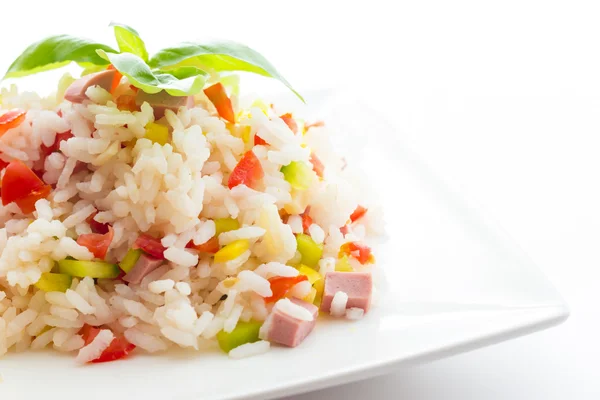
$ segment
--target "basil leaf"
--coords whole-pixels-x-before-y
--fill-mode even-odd
[[[109,64],[96,53],[96,49],[101,49],[107,52],[116,52],[111,47],[84,39],[74,37],[67,35],[58,35],[44,39],[29,46],[10,66],[3,79],[21,77],[61,67],[67,65],[72,62],[85,63],[96,65],[105,65]]]
[[[207,74],[203,71],[194,67],[183,67],[177,68],[167,71],[153,71],[139,56],[129,53],[123,53],[119,54],[111,53],[107,53],[102,50],[98,50],[98,54],[103,58],[107,60],[122,74],[127,77],[130,83],[147,93],[152,94],[157,93],[164,90],[171,95],[176,96],[184,96],[193,95],[199,93],[204,86]]]
[[[81,76],[89,75],[89,74],[98,72],[106,69],[107,68],[106,64],[104,65],[97,65],[86,62],[79,62],[81,63],[77,63],[82,69]]]
[[[144,41],[140,37],[136,30],[126,25],[114,22],[111,22],[110,26],[114,27],[114,34],[121,53],[126,52],[134,54],[146,61],[148,60],[148,53],[146,49]]]
[[[152,68],[165,68],[173,66],[194,66],[207,71],[239,71],[250,72],[277,79],[290,89],[303,101],[302,96],[292,88],[290,84],[275,68],[272,64],[256,51],[244,45],[230,41],[215,41],[204,44],[187,42],[174,47],[164,49],[152,56],[148,63]]]

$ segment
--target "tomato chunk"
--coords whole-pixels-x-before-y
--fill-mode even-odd
[[[298,126],[296,122],[293,118],[291,113],[287,113],[280,116],[280,117],[292,131],[295,135],[298,131]]]
[[[109,346],[105,349],[99,357],[90,362],[96,363],[112,361],[122,358],[126,356],[137,347],[130,343],[122,336],[117,336],[112,341]],[[91,343],[101,330],[100,328],[95,327],[85,324],[79,332],[83,339],[86,346]]]
[[[370,248],[366,245],[355,242],[348,242],[341,246],[339,254],[341,258],[344,254],[345,255],[351,256],[358,260],[362,264],[372,263],[375,261]]]
[[[368,209],[359,205],[355,210],[350,216],[350,218],[351,222],[355,222],[357,220],[361,218],[365,215],[368,210]]]
[[[86,346],[91,343],[100,331],[100,328],[94,327],[90,325],[86,324],[84,324],[84,325],[79,332],[79,335],[81,335],[83,340],[84,340],[84,345]]]
[[[109,247],[113,239],[114,235],[114,231],[111,226],[108,226],[108,232],[104,234],[93,233],[80,235],[77,239],[77,243],[82,246],[86,247],[96,258],[104,260]]]
[[[136,348],[136,346],[126,340],[125,336],[116,336],[112,341],[108,348],[106,348],[98,358],[91,361],[92,363],[96,363],[107,362],[117,360],[123,358]]]
[[[241,184],[244,184],[249,187],[254,188],[258,182],[265,175],[260,162],[254,153],[250,150],[244,154],[230,175],[228,182],[228,186],[230,189]]]
[[[26,116],[26,111],[19,109],[12,109],[1,115],[0,116],[0,137],[9,130],[17,127],[25,120]]]
[[[271,283],[270,284],[272,292],[272,296],[265,298],[265,302],[269,303],[271,302],[275,302],[284,297],[291,288],[298,283],[309,279],[304,275],[299,275],[295,277],[274,277],[267,280]]]
[[[43,181],[26,165],[21,161],[15,160],[10,162],[5,171],[2,181],[2,204],[5,205],[15,202],[19,207],[23,213],[32,213],[35,209],[35,202],[40,199],[45,198],[50,194],[51,188],[49,185],[45,185]]]
[[[193,241],[190,241],[186,247],[194,249],[200,252],[210,253],[213,254],[219,251],[220,248],[218,238],[217,236],[214,236],[206,242],[202,244],[198,245],[194,245]]]
[[[50,146],[45,146],[43,143],[41,146],[42,155],[47,156],[51,154],[60,150],[60,146],[61,142],[65,141],[73,137],[75,137],[74,136],[70,130],[62,133],[57,133],[56,136],[54,143]]]
[[[311,152],[309,159],[310,162],[313,166],[313,171],[321,178],[323,177],[324,169],[325,168],[323,164],[320,160],[315,154]]]
[[[133,248],[138,248],[142,250],[148,254],[156,258],[161,259],[165,259],[164,252],[167,249],[162,245],[161,240],[145,234],[140,234],[134,243]]]
[[[209,99],[213,104],[217,110],[219,116],[233,124],[235,123],[235,116],[232,105],[231,100],[227,95],[224,86],[219,82],[205,89],[204,88],[204,92]]]
[[[109,226],[108,224],[99,222],[94,219],[97,213],[98,212],[94,212],[93,214],[89,216],[86,220],[90,226],[92,230],[92,232],[100,234],[104,234],[108,233],[109,229],[108,230]]]

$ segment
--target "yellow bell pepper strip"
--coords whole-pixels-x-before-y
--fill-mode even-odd
[[[352,272],[354,271],[349,261],[348,256],[344,254],[344,255],[337,260],[335,267],[335,271],[342,272]]]
[[[145,137],[155,143],[157,143],[163,146],[169,142],[169,131],[167,126],[155,122],[151,122],[146,125],[146,130]]]
[[[225,246],[215,253],[214,257],[214,261],[218,263],[224,263],[233,260],[241,255],[249,249],[249,241],[244,239],[240,239],[242,240],[237,240]]]
[[[60,273],[78,277],[88,277],[95,278],[114,279],[120,275],[121,271],[118,265],[101,261],[84,261],[65,259],[58,262]]]
[[[320,273],[313,269],[301,264],[298,268],[299,274],[301,275],[305,275],[310,283],[312,285],[319,280],[323,279],[323,277]]]
[[[314,304],[318,306],[320,305],[322,299],[324,288],[324,279],[322,279],[314,283],[313,287],[316,291],[315,297],[313,303]]]
[[[71,287],[72,282],[72,278],[70,275],[58,273],[43,273],[38,281],[33,285],[37,288],[46,292],[51,292],[55,291],[60,292],[64,292]]]
[[[236,219],[230,218],[218,218],[214,220],[215,224],[215,229],[216,231],[215,236],[219,236],[221,233],[239,229],[240,226],[238,221]]]

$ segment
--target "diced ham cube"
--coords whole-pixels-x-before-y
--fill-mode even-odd
[[[348,298],[346,305],[346,309],[355,308],[362,308],[366,314],[369,310],[373,288],[372,275],[368,272],[329,272],[325,275],[324,290],[321,305],[320,307],[321,311],[329,313],[331,308],[331,304],[334,297],[337,292],[343,292],[347,294]]]
[[[136,95],[135,101],[138,106],[141,106],[144,102],[148,102],[150,106],[152,106],[154,111],[155,121],[163,117],[167,109],[169,109],[176,113],[180,107],[185,106],[188,108],[193,108],[194,104],[193,96],[173,96],[164,91],[153,94],[148,94],[141,90],[139,90]]]
[[[67,89],[64,96],[65,99],[73,103],[81,103],[88,98],[85,94],[88,88],[94,86],[99,86],[106,90],[110,90],[112,85],[116,70],[110,69],[87,75],[73,82]]]
[[[316,323],[316,319],[318,315],[318,307],[305,301],[293,298],[291,302],[304,308],[310,312],[313,316],[312,321],[307,321],[295,318],[275,307],[269,317],[268,322],[270,325],[266,337],[268,341],[291,347],[296,347],[308,336],[313,329]]]
[[[142,254],[134,266],[122,279],[126,282],[136,284],[140,283],[144,277],[164,263],[164,260],[158,259],[153,257],[146,254]]]

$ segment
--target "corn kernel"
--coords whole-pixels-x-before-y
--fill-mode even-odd
[[[241,255],[249,249],[249,241],[244,239],[240,240],[237,240],[225,246],[218,251],[214,256],[214,261],[218,263],[224,263],[235,259]]]
[[[236,284],[239,280],[238,278],[233,277],[229,277],[224,280],[223,281],[223,286],[226,288],[230,288]]]

